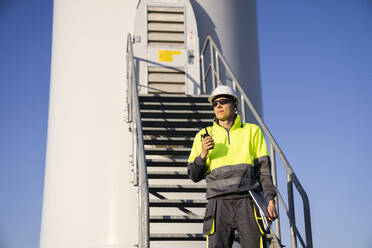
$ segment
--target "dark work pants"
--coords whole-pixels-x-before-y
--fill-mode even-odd
[[[234,240],[234,231],[237,230],[241,248],[266,248],[266,241],[261,236],[254,214],[254,201],[247,197],[246,198],[234,199],[217,199],[217,202],[215,218],[215,232],[207,236],[207,248],[231,248]]]

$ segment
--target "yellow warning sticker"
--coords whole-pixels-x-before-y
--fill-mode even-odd
[[[173,55],[180,55],[181,53],[181,51],[177,50],[179,51],[163,50],[159,50],[159,62],[173,62]]]

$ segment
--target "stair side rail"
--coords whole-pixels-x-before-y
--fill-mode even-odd
[[[126,55],[127,69],[127,113],[128,111],[127,120],[130,126],[130,130],[132,134],[132,160],[134,176],[134,185],[139,187],[139,248],[149,248],[149,196],[148,179],[146,162],[144,150],[144,145],[141,120],[140,117],[138,90],[138,84],[136,76],[136,66],[133,53],[133,44],[131,34],[128,32],[127,39]]]
[[[287,178],[288,202],[289,207],[287,207],[278,189],[277,188],[278,197],[283,207],[289,218],[291,238],[292,248],[297,248],[297,239],[299,240],[303,248],[313,248],[309,200],[307,194],[303,188],[283,152],[251,102],[230,68],[228,64],[217,46],[211,37],[212,36],[207,36],[200,54],[202,90],[202,94],[208,94],[206,84],[206,80],[210,71],[212,79],[212,90],[219,85],[223,84],[221,80],[221,72],[220,63],[221,61],[225,71],[231,78],[233,88],[240,96],[240,100],[242,108],[243,119],[244,121],[246,116],[245,105],[246,103],[254,117],[263,130],[270,142],[270,147],[272,160],[273,182],[277,189],[275,154],[277,153],[286,170]],[[293,183],[301,197],[303,203],[306,243],[305,243],[296,226],[295,221],[294,204]],[[276,221],[276,238],[280,239],[280,224],[279,217]],[[210,56],[208,66],[205,70],[205,56],[209,49]]]

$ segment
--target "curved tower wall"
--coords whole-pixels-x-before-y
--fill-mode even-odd
[[[41,248],[58,248],[62,247],[77,248],[121,248],[134,247],[138,242],[138,210],[137,190],[131,182],[132,176],[129,165],[130,138],[127,124],[125,120],[126,110],[126,64],[125,57],[127,33],[133,31],[137,0],[54,0],[52,59],[47,154],[45,176],[43,211],[40,244]],[[234,72],[258,110],[262,112],[257,38],[256,1],[236,0],[191,0],[198,24],[200,49],[207,34],[212,35]],[[155,0],[161,2],[167,0]]]
[[[262,104],[258,46],[257,15],[257,8],[255,0],[250,1],[244,0],[191,0],[192,4],[198,24],[200,47],[202,49],[206,36],[210,35],[216,43],[236,77],[241,84],[257,111],[262,115]],[[253,121],[252,116],[248,115],[247,121]]]
[[[126,40],[128,32],[133,32],[133,23],[138,0],[54,0],[54,6],[49,118],[42,223],[40,248],[101,248],[105,247],[116,248],[133,247],[138,243],[137,198],[137,190],[130,182],[132,178],[128,162],[130,149],[128,125],[125,120],[126,96]]]

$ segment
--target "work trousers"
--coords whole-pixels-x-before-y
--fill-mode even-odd
[[[255,216],[254,209],[254,203],[252,199],[248,197],[243,198],[233,199],[213,199],[215,208],[214,213],[214,224],[211,234],[207,235],[207,248],[231,248],[234,241],[234,232],[237,231],[241,248],[266,248],[266,241],[265,237],[261,235]]]

